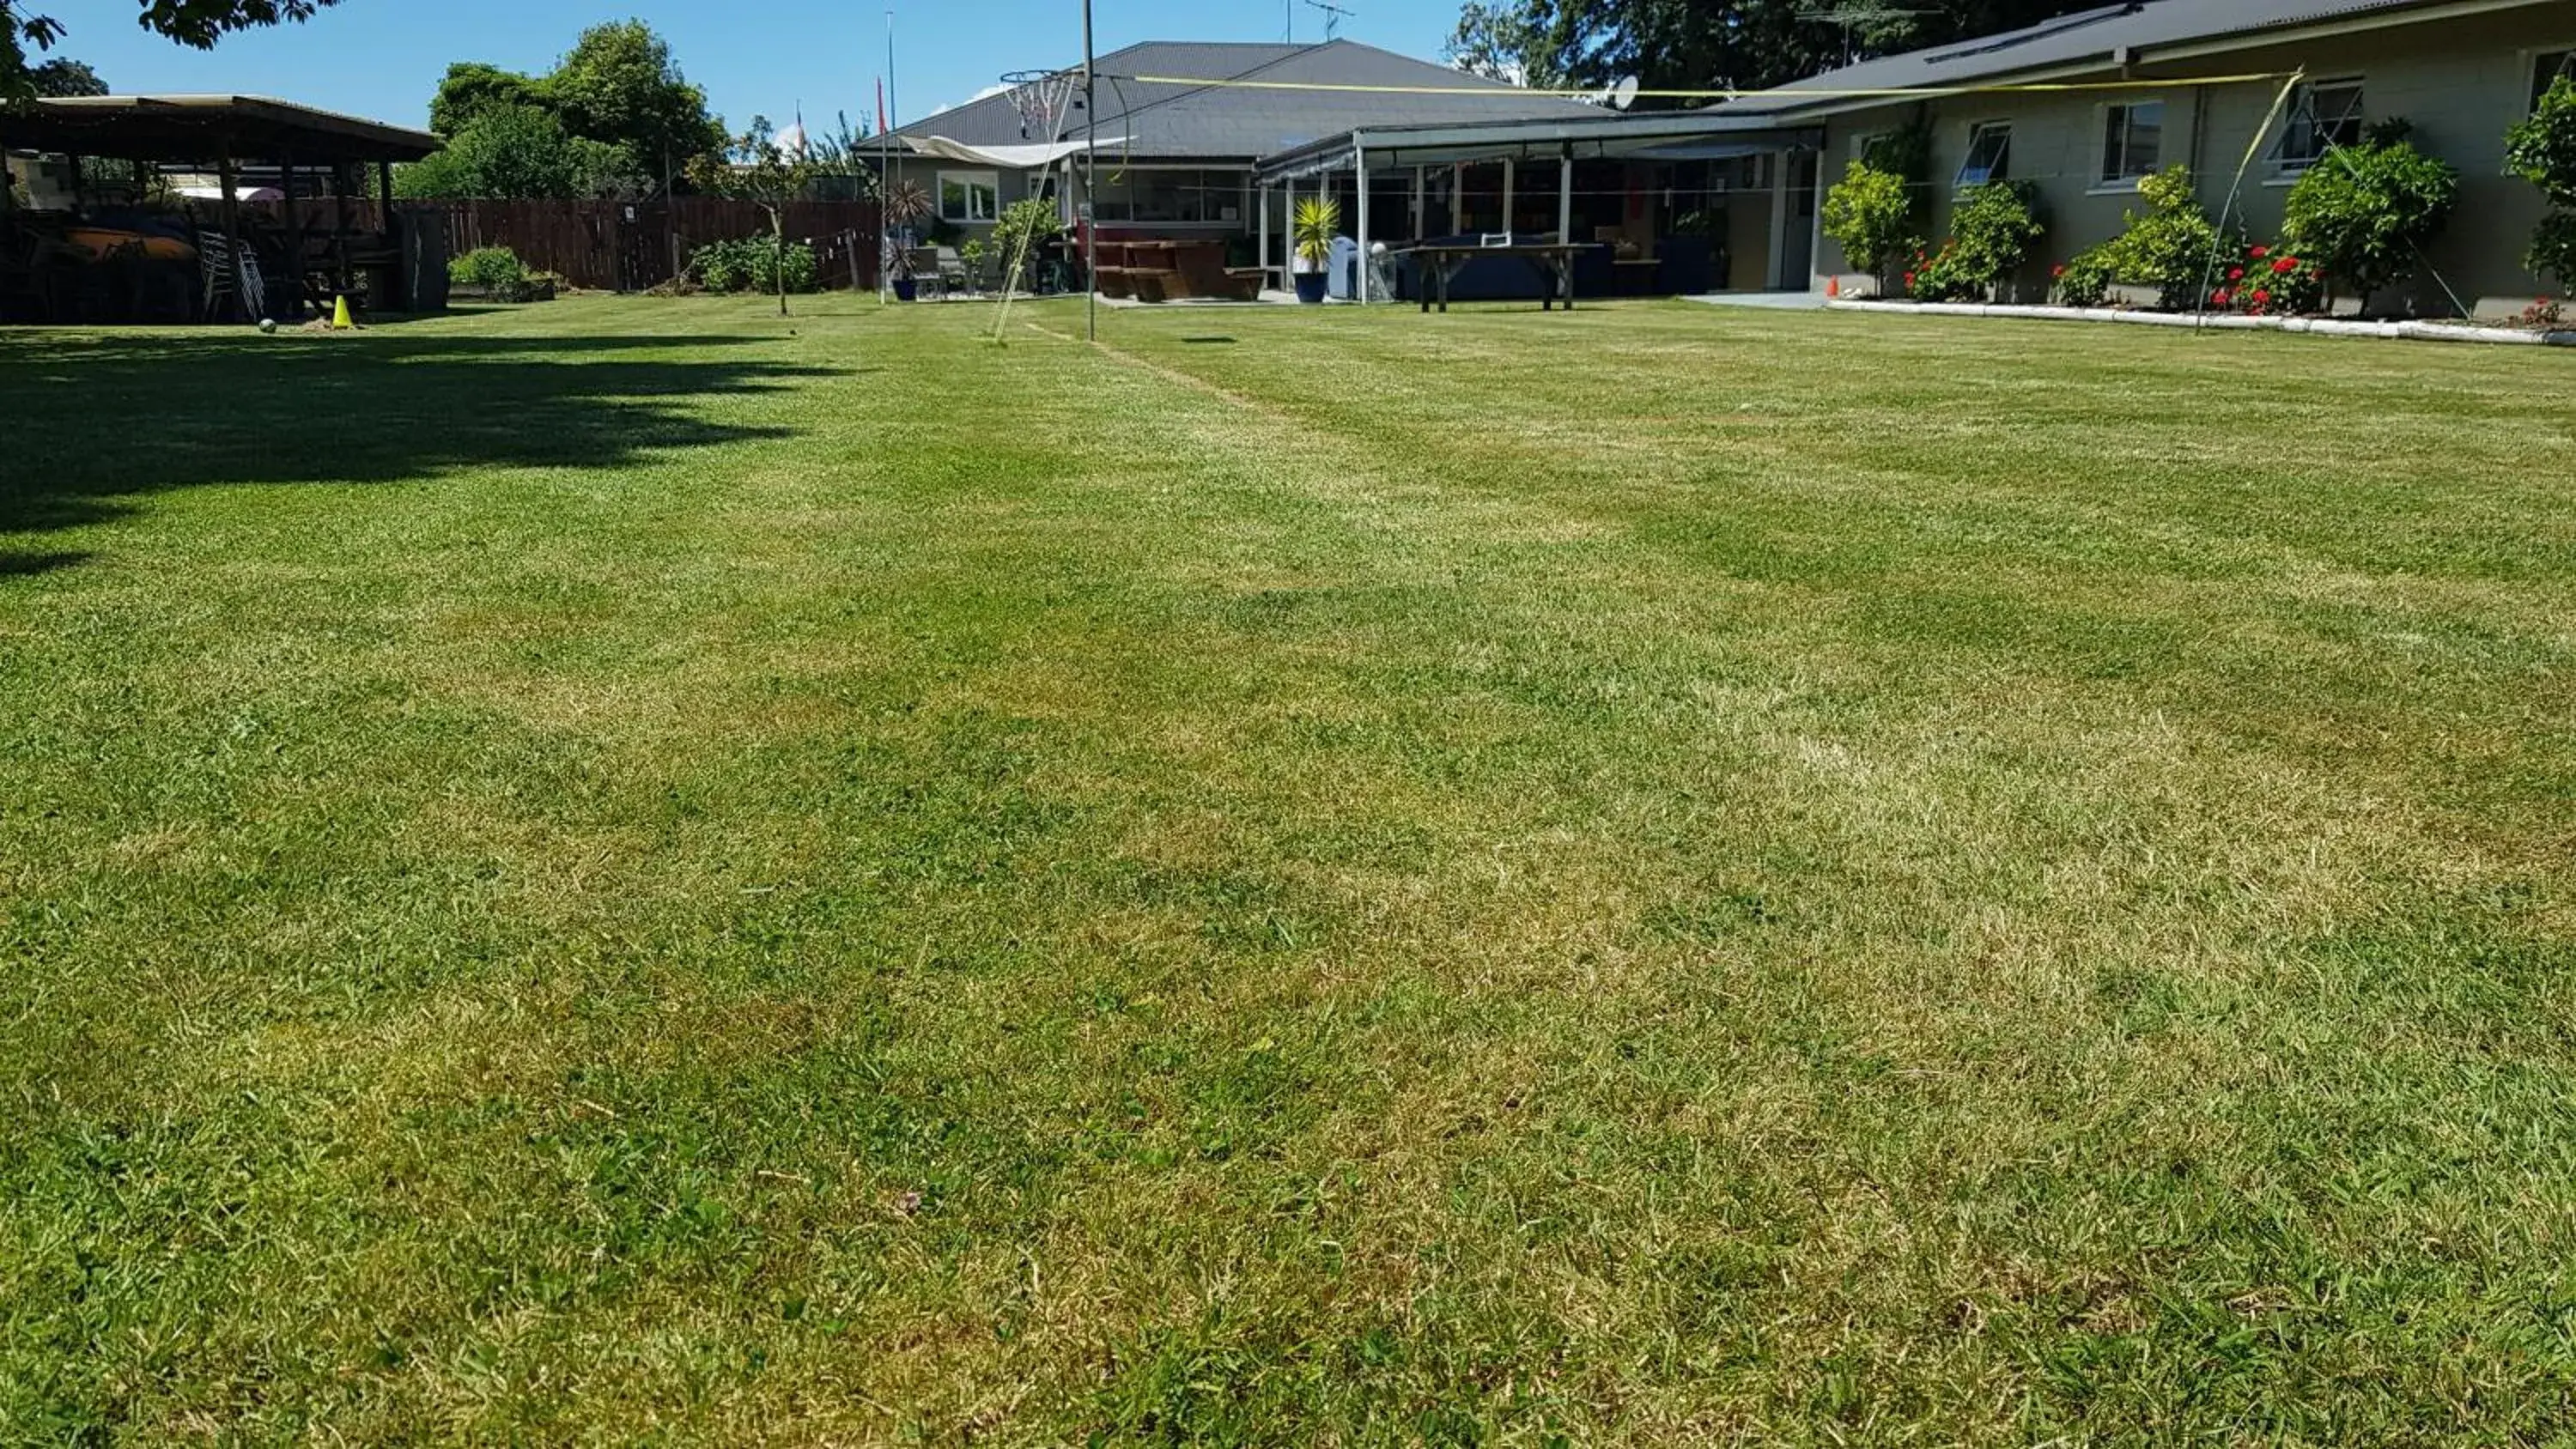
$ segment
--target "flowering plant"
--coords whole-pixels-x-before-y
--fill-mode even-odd
[[[2520,319],[2523,326],[2537,331],[2552,332],[2563,330],[2566,320],[2564,308],[2558,300],[2545,296],[2537,299],[2526,308]]]
[[[2224,268],[2208,300],[2210,308],[2254,315],[2298,315],[2322,309],[2326,280],[2315,262],[2273,246],[2258,244],[2248,247]]]

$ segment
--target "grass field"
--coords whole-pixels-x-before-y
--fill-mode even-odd
[[[1584,311],[1113,313],[1097,353],[1061,304],[991,347],[987,311],[827,299],[783,325],[757,302],[589,300],[329,336],[0,333],[0,1441],[17,1442],[2552,1444],[2576,1434],[2576,358],[2506,351],[1640,305]]]

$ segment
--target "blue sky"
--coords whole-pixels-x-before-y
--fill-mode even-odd
[[[684,72],[708,91],[714,108],[737,127],[758,111],[782,123],[800,102],[810,122],[846,106],[854,120],[873,105],[873,87],[885,64],[885,0],[851,4],[801,0],[347,0],[305,25],[238,34],[207,54],[176,46],[138,29],[133,0],[37,0],[32,8],[62,21],[71,31],[57,52],[87,60],[119,91],[260,93],[403,124],[423,124],[429,96],[450,60],[474,59],[530,71],[547,68],[586,24],[638,14],[670,40]],[[972,98],[1004,70],[1070,63],[1080,55],[1079,0],[898,0],[898,100],[903,120]],[[1142,39],[1277,40],[1288,29],[1287,0],[1095,0],[1101,51]],[[1341,25],[1343,37],[1434,58],[1458,16],[1458,0],[1338,0],[1359,14]],[[1299,40],[1320,39],[1323,16],[1300,1],[1295,19]]]

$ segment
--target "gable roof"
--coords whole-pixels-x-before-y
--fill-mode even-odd
[[[1547,96],[1345,39],[1314,45],[1146,42],[1104,56],[1098,61],[1099,131],[1107,155],[1109,138],[1124,137],[1118,153],[1151,157],[1249,159],[1295,148],[1318,138],[1373,126],[1599,118],[1608,112],[1573,100]],[[1055,138],[1030,134],[1007,95],[996,95],[896,128],[895,135],[922,140],[935,136],[977,147],[1034,144],[1083,138],[1087,121],[1077,98]],[[1436,88],[1441,95],[1367,90],[1279,90],[1176,84],[1170,82],[1255,80],[1288,85]]]
[[[2233,39],[2255,42],[2263,32],[2431,7],[2447,0],[2133,0],[2065,15],[2018,30],[1861,62],[1727,103],[1720,110],[1772,112],[1856,103],[1850,92],[1967,86],[2033,71],[2112,65],[2124,50],[2134,64],[2151,62],[2155,49]],[[1842,93],[1801,100],[1800,92]],[[2506,4],[2541,4],[2547,0],[2506,0]]]

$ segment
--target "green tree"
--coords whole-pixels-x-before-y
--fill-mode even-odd
[[[2576,286],[2576,79],[2562,77],[2552,85],[2530,117],[2513,127],[2507,138],[2508,168],[2541,190],[2552,209],[2536,229],[2525,263],[2533,272],[2555,275],[2563,286]]]
[[[110,94],[110,88],[94,69],[82,62],[67,58],[57,58],[34,67],[29,73],[33,94],[39,97],[55,98],[101,96]]]
[[[2335,149],[2313,165],[2292,189],[2285,206],[2283,238],[2293,250],[2317,264],[2331,284],[2345,287],[2365,306],[2372,295],[2411,277],[2421,263],[2422,248],[2444,227],[2457,201],[2459,174],[2451,165],[2416,149],[2399,123],[2380,127],[2361,146]]]
[[[628,181],[631,164],[622,149],[568,134],[553,113],[530,106],[504,105],[488,109],[450,138],[444,150],[426,159],[397,168],[395,180],[398,195],[426,199],[492,198],[545,199],[595,196],[615,191]]]
[[[1870,0],[1551,0],[1471,0],[1447,46],[1448,57],[1466,69],[1550,88],[1599,86],[1633,73],[1650,89],[1763,88],[1791,81],[1852,59],[1991,34],[2087,7],[2064,0],[1914,0],[1897,7]]]
[[[516,106],[551,111],[556,110],[542,80],[481,62],[451,63],[430,104],[430,130],[443,137],[455,136],[488,111],[501,106]]]
[[[787,248],[783,222],[784,206],[808,193],[816,174],[815,163],[800,149],[781,147],[767,118],[756,115],[746,133],[730,140],[720,152],[701,155],[692,162],[691,179],[706,193],[750,201],[762,207],[772,225],[780,315],[787,316]]]
[[[308,19],[337,0],[139,0],[141,26],[179,43],[202,49],[212,48],[224,35],[238,30]],[[0,0],[0,100],[20,99],[38,93],[31,69],[26,64],[26,49],[49,50],[65,35],[65,27],[51,17],[22,11],[23,0]]]
[[[545,96],[560,112],[571,134],[625,148],[642,169],[658,172],[666,162],[675,166],[728,145],[724,129],[709,111],[704,91],[686,81],[665,41],[639,19],[590,26],[542,83]]]
[[[1905,259],[1923,245],[1912,188],[1900,173],[1854,159],[1842,180],[1829,189],[1822,208],[1821,224],[1824,235],[1838,244],[1849,262],[1877,279],[1882,295],[1894,291],[1890,283]]]

